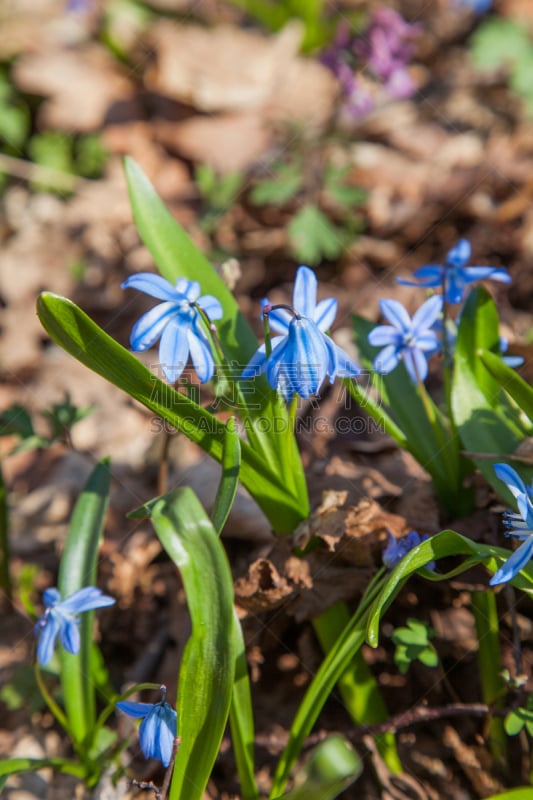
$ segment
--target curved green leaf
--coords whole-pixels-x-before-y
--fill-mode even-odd
[[[95,467],[74,507],[64,550],[61,558],[58,581],[58,588],[63,598],[87,586],[96,585],[98,552],[102,537],[106,511],[108,506],[110,481],[109,459],[104,459]],[[91,653],[93,646],[93,634],[94,612],[90,611],[80,615],[80,652],[76,655],[69,654],[62,646],[59,650],[61,665],[60,673],[64,703],[70,731],[79,749],[87,753],[91,745],[90,738],[94,729],[96,716],[95,691],[91,665]]]
[[[483,364],[505,392],[509,394],[521,409],[529,418],[533,423],[533,388],[525,380],[503,361],[501,357],[485,350],[480,350],[479,356]]]
[[[449,557],[467,556],[465,560],[456,568],[446,573],[439,573],[425,570],[423,578],[432,581],[442,581],[462,572],[481,561],[489,571],[494,573],[511,554],[508,550],[475,542],[451,530],[447,530],[439,533],[425,541],[408,553],[391,573],[382,588],[369,613],[367,629],[367,643],[376,648],[379,642],[379,629],[381,618],[395,598],[409,577],[430,562]],[[533,596],[533,566],[529,565],[510,582],[517,588]]]
[[[242,800],[259,800],[259,792],[255,779],[254,736],[254,723],[251,693],[244,639],[240,622],[235,612],[232,633],[236,655],[235,681],[233,686],[232,701],[230,711],[231,736],[239,778]]]
[[[192,634],[186,645],[180,670],[178,688],[178,730],[181,741],[176,758],[169,798],[173,800],[201,800],[217,755],[229,714],[236,660],[236,639],[231,634],[233,626],[233,582],[224,549],[210,521],[193,491],[189,488],[181,488],[162,498],[153,509],[152,518],[154,527],[163,546],[180,571],[183,582],[192,623]]]
[[[531,800],[532,794],[532,787],[530,786],[528,787],[523,787],[512,789],[508,791],[494,795],[486,800]]]
[[[337,734],[330,736],[313,750],[300,771],[295,777],[295,788],[283,796],[283,800],[333,800],[359,777],[364,769],[360,757],[345,737]]]
[[[157,378],[133,355],[109,336],[71,301],[50,293],[42,293],[37,302],[38,314],[45,329],[56,342],[82,363],[140,402],[153,412],[169,422],[220,463],[223,457],[223,443],[226,432],[224,424],[211,414],[185,396]],[[247,442],[242,442],[241,480],[268,517],[277,532],[290,532],[301,520],[307,506],[307,495],[293,494],[285,479],[289,469],[272,471],[259,454]]]
[[[222,475],[213,507],[212,522],[214,529],[220,534],[226,522],[232,507],[238,487],[241,458],[241,443],[236,428],[235,418],[231,417],[226,424],[222,458]]]
[[[86,774],[84,766],[61,758],[45,758],[41,759],[25,758],[11,758],[9,759],[0,760],[0,778],[16,774],[28,772],[34,772],[43,768],[52,768],[62,773],[72,775],[83,779]]]

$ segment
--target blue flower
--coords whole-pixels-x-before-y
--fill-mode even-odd
[[[112,605],[116,601],[111,597],[102,594],[101,590],[95,587],[89,586],[75,592],[62,601],[58,588],[50,588],[44,591],[43,598],[46,609],[35,625],[34,632],[38,638],[37,651],[37,658],[41,666],[45,666],[51,659],[59,636],[63,646],[70,654],[77,654],[80,648],[79,621],[77,614],[91,610]]]
[[[490,585],[494,586],[512,580],[529,561],[533,555],[533,491],[532,487],[527,487],[516,471],[508,465],[503,463],[494,464],[494,469],[498,478],[505,483],[515,499],[518,507],[518,513],[508,510],[504,515],[504,524],[507,529],[506,535],[522,540],[521,544],[497,571],[490,580]]]
[[[407,535],[398,539],[389,532],[387,530],[388,542],[386,547],[382,554],[383,563],[388,569],[392,569],[397,566],[400,562],[410,551],[429,538],[427,535],[420,536],[418,532],[414,531],[410,531]],[[436,563],[432,561],[425,565],[427,569],[433,570]]]
[[[317,302],[317,279],[310,267],[300,266],[297,272],[294,289],[292,309],[271,306],[267,301],[263,301],[263,313],[268,315],[270,328],[280,335],[271,340],[272,352],[267,359],[265,344],[261,345],[242,373],[241,379],[246,379],[264,373],[273,389],[279,388],[286,399],[290,399],[295,393],[307,398],[317,393],[326,376],[332,383],[336,377],[356,377],[360,372],[359,367],[326,333],[334,321],[337,310],[337,300],[330,298]]]
[[[210,342],[205,332],[205,327],[199,306],[211,321],[222,318],[222,307],[215,297],[208,295],[200,296],[200,283],[182,278],[177,280],[175,286],[160,276],[149,273],[140,273],[130,277],[122,284],[122,288],[134,288],[163,301],[142,316],[136,323],[131,331],[130,342],[133,351],[142,352],[147,351],[160,337],[159,356],[162,369],[168,381],[173,384],[182,373],[190,356],[201,383],[211,380],[214,370],[214,362]]]
[[[463,302],[467,285],[486,279],[507,283],[511,283],[511,278],[505,268],[498,268],[487,266],[467,266],[471,253],[471,246],[468,240],[460,239],[456,245],[448,252],[445,265],[425,265],[414,272],[415,280],[397,279],[398,283],[405,285],[414,285],[427,288],[441,286],[447,303],[456,304]]]
[[[368,337],[369,343],[374,346],[384,346],[383,350],[374,359],[374,369],[384,375],[394,370],[402,358],[413,382],[423,381],[427,375],[427,359],[439,349],[437,333],[431,329],[437,320],[442,310],[442,297],[434,296],[427,300],[415,313],[412,320],[404,308],[397,300],[380,300],[380,308],[383,315],[392,325],[379,325],[371,331]]]
[[[484,13],[489,10],[492,6],[492,0],[454,0],[455,4],[460,6],[469,8],[475,13],[480,14]]]
[[[177,734],[177,713],[166,701],[166,687],[161,685],[162,697],[161,702],[154,704],[126,701],[121,701],[116,704],[119,709],[130,716],[142,719],[139,729],[139,737],[141,749],[145,758],[152,758],[160,760],[166,768],[169,764],[172,756],[173,747]]]

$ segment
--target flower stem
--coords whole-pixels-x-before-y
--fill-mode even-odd
[[[38,663],[35,663],[34,670],[36,679],[40,692],[48,707],[56,719],[71,737],[71,733],[69,723],[65,714],[56,702],[50,693],[45,683]],[[74,739],[72,739],[73,743],[74,745]]]

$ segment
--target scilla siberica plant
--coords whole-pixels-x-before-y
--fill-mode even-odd
[[[316,395],[324,382],[340,376],[403,448],[409,449],[433,477],[435,489],[451,514],[470,496],[463,482],[476,466],[496,482],[490,460],[476,457],[475,449],[487,453],[486,435],[502,425],[506,434],[497,440],[514,449],[520,430],[518,416],[497,413],[503,398],[491,396],[495,381],[488,369],[513,371],[501,361],[497,315],[489,296],[477,288],[466,298],[454,350],[447,416],[429,396],[424,383],[428,358],[439,358],[439,325],[448,312],[445,281],[441,272],[443,296],[429,298],[412,317],[392,301],[383,301],[382,310],[390,325],[375,326],[357,317],[354,326],[363,366],[370,368],[381,351],[381,403],[366,397],[354,379],[360,368],[328,335],[337,307],[333,299],[318,300],[315,274],[303,265],[297,272],[292,306],[263,304],[265,343],[260,345],[226,286],[164,207],[145,176],[133,162],[127,160],[126,171],[135,222],[162,275],[127,280],[126,285],[145,291],[163,302],[134,327],[132,346],[144,348],[165,337],[163,355],[167,380],[177,379],[189,353],[201,379],[220,370],[223,386],[231,388],[223,399],[245,427],[246,437],[239,438],[233,417],[226,425],[181,391],[156,379],[132,354],[112,339],[70,301],[45,293],[39,300],[39,316],[50,335],[70,353],[189,437],[222,465],[222,476],[211,521],[191,489],[179,489],[159,496],[131,514],[150,518],[162,545],[181,573],[193,628],[179,671],[177,707],[174,711],[163,696],[160,702],[139,704],[116,695],[110,704],[141,719],[140,749],[168,764],[169,800],[201,800],[229,719],[242,797],[247,800],[260,798],[255,776],[253,713],[241,625],[234,615],[232,578],[220,536],[240,480],[270,520],[275,535],[287,533],[308,516],[309,506],[304,474],[291,426],[298,398]],[[447,556],[462,558],[453,575],[483,560],[496,575],[509,552],[474,542],[450,530],[429,537],[409,535],[405,544],[389,542],[390,570],[379,568],[352,615],[337,604],[313,621],[326,655],[304,694],[273,777],[270,799],[285,797],[286,785],[299,754],[334,686],[338,683],[349,713],[357,724],[388,715],[377,685],[360,654],[365,639],[372,647],[378,644],[381,616],[413,573]],[[391,770],[401,770],[392,733],[379,738],[378,745]],[[495,423],[479,432],[471,404],[476,403]],[[329,774],[320,776],[322,797],[342,778]],[[354,780],[359,768],[355,755],[341,781]],[[517,479],[508,481],[523,505],[522,486]],[[526,565],[518,576],[511,563],[510,581],[521,580],[530,568]],[[173,762],[175,724],[178,719],[180,744]],[[422,573],[422,577],[446,581],[446,572]],[[62,598],[72,594],[59,584]],[[211,350],[211,333],[218,346]]]

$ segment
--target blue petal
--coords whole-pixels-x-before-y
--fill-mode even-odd
[[[463,271],[451,268],[446,272],[445,279],[445,297],[447,302],[451,304],[458,304],[462,302],[465,294],[465,284],[463,278]]]
[[[181,323],[174,317],[166,326],[161,337],[159,352],[160,365],[169,383],[174,383],[182,373],[187,363],[189,353],[188,326],[179,324]]]
[[[286,309],[274,309],[268,314],[269,328],[279,334],[287,335],[289,329],[289,325],[293,317],[293,315]]]
[[[142,316],[140,318],[133,327],[130,336],[130,345],[132,350],[139,352],[143,352],[149,349],[160,337],[164,329],[172,318],[177,312],[175,303],[166,302],[157,305]]]
[[[347,353],[334,342],[332,342],[334,349],[335,347],[337,362],[337,375],[340,377],[356,377],[361,374],[361,370],[357,363],[351,359]]]
[[[527,564],[530,560],[533,554],[533,535],[530,535],[520,546],[507,560],[493,576],[490,581],[490,585],[493,586],[506,582],[514,578]]]
[[[197,303],[202,309],[210,320],[217,320],[222,318],[223,314],[223,310],[221,304],[214,296],[208,295],[204,295],[198,299]]]
[[[162,761],[164,767],[168,766],[172,753],[173,744],[176,734],[176,724],[177,716],[166,702],[155,706],[142,722],[139,731],[139,736],[142,752],[148,758],[155,758]]]
[[[507,485],[507,487],[517,500],[522,495],[528,496],[528,491],[526,485],[516,470],[506,463],[496,463],[494,466],[494,470],[498,478]]]
[[[416,270],[413,274],[413,280],[401,278],[397,278],[397,283],[404,285],[424,287],[437,287],[442,285],[443,280],[444,268],[440,265],[426,265]]]
[[[43,601],[46,607],[51,607],[55,605],[61,601],[61,596],[57,588],[51,587],[43,591]]]
[[[378,325],[368,334],[368,342],[373,346],[385,346],[389,345],[400,346],[403,340],[403,337],[396,327],[389,325]]]
[[[473,266],[462,269],[462,277],[465,283],[471,283],[482,280],[487,279],[493,280],[505,283],[509,283],[513,280],[505,268],[496,268],[488,266]]]
[[[424,381],[427,376],[428,368],[427,361],[422,351],[416,347],[409,347],[404,350],[403,357],[406,368],[413,382]]]
[[[442,310],[443,301],[441,296],[433,296],[426,301],[414,314],[412,320],[412,334],[417,338],[418,334],[430,328],[438,318]]]
[[[206,335],[200,328],[199,322],[196,320],[192,327],[187,331],[187,335],[191,358],[192,361],[201,383],[205,383],[211,379],[213,375],[215,366],[210,343]]]
[[[293,305],[296,311],[303,316],[312,317],[316,306],[317,292],[317,279],[313,270],[306,266],[300,266],[297,271],[294,288],[293,297]]]
[[[120,709],[123,712],[134,718],[144,718],[153,710],[154,704],[143,703],[130,701],[120,701],[116,703],[116,707]]]
[[[280,345],[274,350],[272,352],[266,364],[266,377],[270,386],[274,389],[278,389],[279,377],[279,373],[282,361],[289,346],[289,342],[288,337],[281,337]]]
[[[63,646],[68,653],[75,654],[79,653],[80,647],[80,638],[78,626],[74,619],[64,619],[60,629],[60,638]]]
[[[40,625],[39,638],[37,648],[37,658],[41,666],[46,666],[52,657],[55,648],[56,640],[60,630],[61,625],[60,620],[52,610],[45,618],[41,617],[41,619],[36,627],[36,631]]]
[[[102,593],[100,589],[96,587],[84,587],[66,598],[61,604],[61,610],[68,613],[78,613],[98,608],[109,606],[115,604],[115,599]]]
[[[326,369],[326,373],[331,383],[333,383],[338,372],[338,353],[343,351],[338,348],[330,337],[323,333],[322,339],[326,347],[328,355],[328,361]]]
[[[251,358],[241,375],[241,380],[245,380],[262,374],[265,370],[267,361],[266,356],[266,345],[262,344]],[[285,340],[286,336],[280,336],[278,337],[274,337],[271,341],[271,346],[273,351]]]
[[[388,322],[403,333],[409,333],[411,330],[411,318],[403,306],[398,301],[390,299],[384,299],[379,302],[382,315],[388,320]]]
[[[336,317],[338,305],[337,300],[333,298],[328,298],[319,302],[312,314],[312,318],[322,332],[328,331],[331,327]]]
[[[179,298],[176,291],[169,282],[160,276],[150,273],[140,273],[129,277],[126,281],[122,283],[121,288],[133,288],[138,290],[158,299],[175,302]]]
[[[294,388],[302,397],[306,398],[317,393],[326,375],[330,360],[330,354],[324,340],[324,336],[311,319],[302,318],[293,320],[290,327],[288,337],[290,344],[285,356],[285,363],[292,369]]]
[[[426,331],[416,336],[416,347],[424,351],[437,352],[440,348],[440,344],[439,340],[435,331],[426,330]]]
[[[184,278],[181,278],[176,281],[176,291],[181,294],[191,303],[193,303],[197,301],[200,295],[201,288],[199,283],[195,281],[190,281]]]
[[[466,239],[462,238],[457,243],[448,253],[446,259],[447,264],[453,267],[464,267],[470,259],[471,255],[471,247],[470,242]]]
[[[381,374],[387,374],[396,368],[400,359],[398,348],[394,345],[390,345],[386,347],[375,357],[373,366],[375,371]]]

